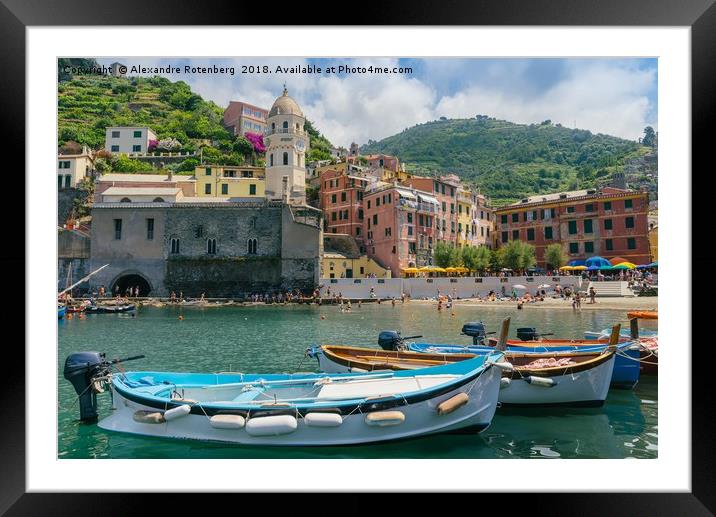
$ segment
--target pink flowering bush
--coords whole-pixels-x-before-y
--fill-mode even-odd
[[[261,134],[247,132],[244,136],[252,145],[254,149],[257,153],[265,153],[266,149],[263,140],[263,135]]]
[[[148,143],[148,152],[152,152],[157,148],[158,142],[158,141],[154,139],[150,139]]]

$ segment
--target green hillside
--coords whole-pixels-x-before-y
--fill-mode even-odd
[[[635,142],[601,134],[593,134],[587,130],[569,129],[546,121],[540,124],[522,125],[478,115],[473,119],[444,119],[417,125],[378,142],[371,141],[360,149],[366,153],[380,152],[397,156],[406,163],[407,169],[420,174],[455,172],[466,182],[478,185],[497,205],[518,200],[528,195],[592,187],[598,183],[608,180],[611,173],[622,168],[625,163],[648,153],[651,149]]]
[[[239,165],[249,161],[262,162],[264,155],[256,152],[251,144],[243,137],[236,138],[222,126],[223,108],[193,92],[187,83],[180,81],[176,82],[157,76],[149,78],[131,77],[126,78],[92,75],[70,77],[66,74],[59,77],[58,94],[58,145],[62,146],[72,141],[97,149],[104,148],[105,128],[109,126],[149,126],[157,135],[158,139],[174,138],[182,144],[181,151],[194,151],[203,146],[204,159],[218,164]],[[323,157],[331,146],[330,142],[308,123],[307,128],[312,134],[309,156]],[[195,159],[191,159],[178,170],[193,170]],[[131,166],[127,165],[127,172],[131,171]]]

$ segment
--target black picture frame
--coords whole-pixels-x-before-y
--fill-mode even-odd
[[[691,26],[692,60],[692,135],[693,163],[707,165],[713,109],[716,101],[716,7],[713,0],[601,0],[459,0],[440,5],[423,0],[400,0],[389,4],[361,5],[343,17],[326,11],[320,24],[334,25],[344,19],[351,24],[391,25],[628,26]],[[246,5],[233,1],[179,2],[125,0],[121,2],[74,0],[47,2],[36,0],[0,0],[0,100],[2,108],[1,139],[9,149],[25,149],[25,97],[26,28],[30,26],[97,25],[243,25]],[[692,493],[593,494],[532,494],[527,497],[509,494],[504,511],[518,511],[528,505],[529,511],[589,515],[712,515],[716,506],[714,463],[714,419],[711,412],[708,361],[700,360],[692,363],[693,379],[705,379],[704,387],[692,384]],[[102,513],[128,515],[146,506],[146,498],[121,494],[25,494],[25,357],[23,349],[8,340],[2,357],[13,367],[3,370],[3,424],[1,428],[0,455],[3,473],[0,483],[0,513],[11,515],[85,515]],[[267,16],[267,22],[316,25],[319,17],[317,8],[297,10],[284,20]],[[694,270],[715,271],[716,258],[710,245],[693,251],[692,264]],[[2,257],[5,270],[25,271],[24,257],[6,246]],[[692,195],[693,225],[699,224],[698,207],[709,206],[707,189],[696,189]],[[166,513],[185,507],[187,498],[177,495],[161,497],[162,511]],[[24,166],[24,152],[15,152],[14,168]],[[246,510],[250,502],[242,501],[236,510]],[[337,508],[341,511],[353,504],[346,500]],[[691,346],[687,331],[684,342],[674,345]],[[703,326],[694,329],[693,340],[703,331]],[[106,475],[101,462],[95,474]],[[551,505],[539,504],[546,498],[555,499]],[[16,293],[25,292],[19,284]],[[691,171],[677,171],[683,176]]]

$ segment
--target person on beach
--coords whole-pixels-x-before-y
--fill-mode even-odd
[[[404,292],[402,292],[401,295],[401,303],[404,304],[405,302],[405,300],[406,296]]]
[[[395,306],[396,305],[396,301],[395,297],[392,297],[391,302],[392,306]]]
[[[592,304],[596,303],[595,300],[596,295],[596,291],[594,287],[593,286],[589,288],[590,303]]]
[[[371,286],[370,291],[370,298],[373,299],[376,297],[374,288],[375,287]]]

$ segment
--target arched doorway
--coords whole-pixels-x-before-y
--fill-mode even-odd
[[[135,273],[127,273],[119,276],[114,282],[111,287],[111,295],[114,296],[118,294],[121,296],[125,296],[127,289],[131,287],[132,291],[132,296],[134,296],[134,289],[138,287],[140,297],[148,296],[151,292],[152,289],[150,283],[142,275]]]

